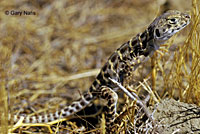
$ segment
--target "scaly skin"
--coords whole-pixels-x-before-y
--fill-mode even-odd
[[[181,30],[190,23],[190,16],[175,10],[171,10],[158,17],[150,24],[146,30],[142,33],[137,34],[134,38],[125,43],[112,54],[99,73],[89,89],[89,91],[83,95],[81,99],[72,103],[72,104],[54,113],[50,113],[46,115],[36,116],[28,117],[30,116],[25,116],[24,123],[40,123],[53,121],[58,119],[67,117],[72,115],[78,112],[83,109],[90,104],[96,99],[100,97],[107,100],[107,109],[105,113],[107,127],[109,128],[109,124],[115,121],[116,113],[116,108],[118,97],[117,93],[115,91],[117,90],[117,86],[112,83],[109,78],[116,80],[118,82],[123,84],[123,80],[128,76],[142,63],[148,60],[151,56],[160,46],[177,32]],[[16,122],[23,116],[13,115],[15,117],[9,116],[9,120],[13,120],[14,117],[14,122]]]

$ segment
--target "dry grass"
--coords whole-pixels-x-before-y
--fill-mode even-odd
[[[90,0],[84,1],[76,1],[66,2],[65,0],[55,1],[50,0],[46,1],[28,1],[24,0],[15,2],[14,0],[8,1],[4,0],[0,2],[1,7],[0,18],[0,75],[1,79],[0,84],[0,111],[1,121],[0,132],[7,133],[8,129],[8,122],[4,115],[10,113],[14,114],[19,112],[28,114],[35,113],[40,113],[49,110],[55,111],[56,108],[61,107],[80,97],[79,90],[82,92],[88,89],[98,71],[105,62],[110,54],[119,46],[128,40],[139,32],[143,31],[146,27],[153,19],[157,14],[160,6],[160,11],[170,9],[191,10],[192,17],[192,21],[190,26],[182,32],[182,34],[173,39],[173,45],[178,46],[175,51],[166,53],[164,57],[152,63],[154,67],[154,71],[152,79],[153,83],[153,90],[158,93],[161,98],[168,96],[190,103],[194,103],[200,106],[200,74],[200,41],[199,36],[200,32],[199,19],[199,6],[200,4],[198,0],[188,1],[185,3],[181,1],[182,5],[168,1],[168,4],[164,4],[159,1],[148,0],[124,1],[101,1],[95,2]],[[7,15],[3,12],[8,11],[34,11],[37,15],[23,15],[21,16]],[[78,129],[76,125],[71,124],[71,128]]]

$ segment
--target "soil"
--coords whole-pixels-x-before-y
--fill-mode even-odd
[[[200,107],[197,106],[193,104],[189,104],[181,102],[176,101],[173,99],[166,99],[156,105],[156,110],[154,114],[153,115],[157,123],[158,122],[159,122],[158,131],[158,133],[163,134],[199,134],[200,132]]]

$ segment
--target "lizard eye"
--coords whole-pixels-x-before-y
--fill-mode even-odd
[[[175,22],[176,20],[177,19],[174,18],[170,19],[172,22]]]
[[[169,23],[171,24],[175,24],[177,21],[177,19],[173,18],[171,19],[169,19]]]

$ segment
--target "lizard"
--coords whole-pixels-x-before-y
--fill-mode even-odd
[[[65,118],[70,116],[82,110],[93,102],[95,99],[100,98],[105,99],[107,102],[105,113],[106,125],[107,129],[115,120],[117,115],[116,111],[117,107],[118,96],[116,92],[118,88],[111,80],[112,79],[119,83],[123,84],[124,79],[128,77],[139,65],[147,61],[153,54],[156,50],[176,33],[180,31],[190,23],[191,16],[185,13],[175,10],[170,10],[155,18],[154,20],[143,32],[138,34],[127,42],[122,45],[109,57],[107,61],[102,68],[96,78],[87,92],[83,94],[79,100],[75,101],[70,105],[63,108],[63,109],[59,110],[54,113],[50,113],[43,115],[36,115],[31,117],[24,115],[16,115],[12,116],[12,119],[10,114],[7,120],[12,120],[15,124],[20,118],[24,117],[23,123],[41,123],[50,122],[59,119]]]

